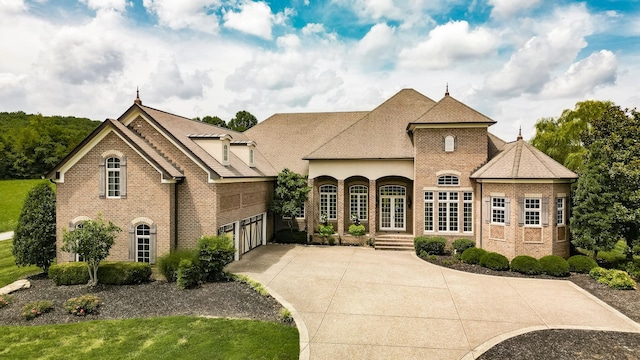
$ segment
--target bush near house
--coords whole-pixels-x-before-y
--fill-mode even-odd
[[[424,252],[430,255],[440,255],[444,254],[445,249],[447,242],[445,238],[441,237],[435,237],[419,236],[414,239],[414,245],[417,256]]]
[[[483,249],[474,247],[466,250],[462,253],[461,258],[462,261],[469,264],[478,264],[480,261],[481,257],[485,255],[487,251]]]
[[[177,278],[177,273],[179,264],[182,259],[189,259],[193,262],[197,262],[198,257],[197,252],[193,249],[181,249],[169,252],[171,253],[158,258],[158,268],[160,272],[165,278],[169,282],[176,282]]]
[[[202,236],[199,240],[196,249],[198,256],[198,261],[202,276],[204,281],[218,281],[224,278],[223,268],[233,261],[236,249],[231,238],[222,234],[221,236]]]
[[[466,249],[470,248],[475,247],[475,241],[469,239],[461,238],[453,241],[452,246],[452,247],[458,254],[462,254]]]
[[[203,276],[201,267],[189,259],[182,259],[179,264],[178,268],[177,277],[177,286],[181,289],[189,289],[198,287],[200,283]]]
[[[85,316],[92,313],[96,312],[96,311],[100,304],[100,300],[98,296],[91,294],[86,294],[81,296],[69,299],[64,303],[64,307],[68,313],[77,316]]]
[[[34,301],[36,302],[31,302],[27,304],[22,308],[21,315],[25,320],[31,320],[39,316],[52,310],[53,308],[53,303],[50,301]]]
[[[511,271],[518,272],[523,274],[532,275],[537,275],[542,273],[542,267],[539,261],[531,256],[525,255],[517,256],[511,261]]]
[[[502,271],[509,270],[509,261],[504,255],[494,252],[488,252],[481,257],[479,263],[482,266],[493,270]]]
[[[348,231],[350,235],[355,236],[362,236],[366,234],[366,230],[364,225],[360,224],[356,225],[357,224],[351,224],[349,227]]]
[[[99,265],[98,272],[98,279],[100,283],[110,285],[124,285],[137,284],[150,281],[151,271],[150,265],[146,263],[126,262],[106,262]],[[69,262],[71,263],[56,264],[51,266],[49,270],[49,277],[57,286],[64,285],[77,285],[86,284],[90,281],[86,263],[82,262]]]
[[[543,272],[551,276],[562,277],[569,276],[570,272],[570,267],[567,261],[563,258],[559,256],[555,255],[548,255],[543,257],[539,260],[543,270]]]
[[[49,269],[48,276],[57,286],[66,285],[72,285],[87,284],[89,280],[89,274],[87,270],[87,265],[83,262],[69,262],[71,263],[54,264]]]
[[[591,270],[589,274],[600,283],[604,284],[614,289],[623,290],[631,290],[636,289],[636,284],[634,280],[624,271],[615,269],[610,269],[610,270],[599,267],[596,267]]]
[[[307,244],[307,233],[303,231],[291,230],[287,229],[283,229],[276,232],[275,237],[275,242],[279,243],[288,244]]]
[[[582,255],[575,255],[570,257],[567,261],[570,267],[570,272],[584,273],[588,273],[594,268],[598,266],[597,262],[592,258]]]

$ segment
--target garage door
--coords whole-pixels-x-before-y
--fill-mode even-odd
[[[264,215],[260,214],[243,220],[240,223],[242,242],[243,240],[243,254],[259,246],[263,243],[264,235]]]

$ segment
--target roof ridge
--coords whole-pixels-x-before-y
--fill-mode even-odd
[[[222,127],[211,124],[201,121],[196,120],[172,113],[162,110],[154,108],[149,106],[135,104],[141,108],[145,108],[149,109],[165,114],[179,118],[185,120],[191,121],[195,123],[202,124],[213,127],[221,129],[223,129],[236,133],[242,133],[231,129]]]
[[[555,161],[555,160],[538,149],[536,148],[532,145],[525,142],[528,146],[527,147],[532,153],[543,165],[547,170],[555,176],[557,176],[556,172],[551,169],[541,156],[541,154],[543,154],[552,160]]]
[[[521,142],[517,142],[516,145],[515,153],[514,157],[514,161],[511,174],[513,178],[516,178],[518,175],[522,152],[522,146]]]

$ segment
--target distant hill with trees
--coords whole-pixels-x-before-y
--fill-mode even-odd
[[[39,178],[44,175],[50,170],[65,156],[101,123],[87,118],[80,118],[69,116],[44,116],[40,114],[28,114],[20,112],[0,112],[0,179],[18,179]]]

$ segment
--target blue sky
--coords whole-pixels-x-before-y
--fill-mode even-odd
[[[138,86],[144,104],[189,117],[215,115],[228,120],[239,110],[248,110],[262,120],[276,112],[370,110],[402,88],[412,88],[437,101],[443,96],[447,82],[452,96],[498,121],[490,130],[507,141],[514,140],[520,126],[526,139],[533,136],[536,119],[556,116],[579,101],[590,99],[611,100],[624,107],[638,107],[640,100],[640,0],[618,1],[475,0],[471,1],[425,0],[295,0],[281,1],[223,0],[0,0],[0,42],[4,54],[0,64],[0,111],[22,111],[52,115],[71,115],[101,119],[118,117],[131,104]]]

